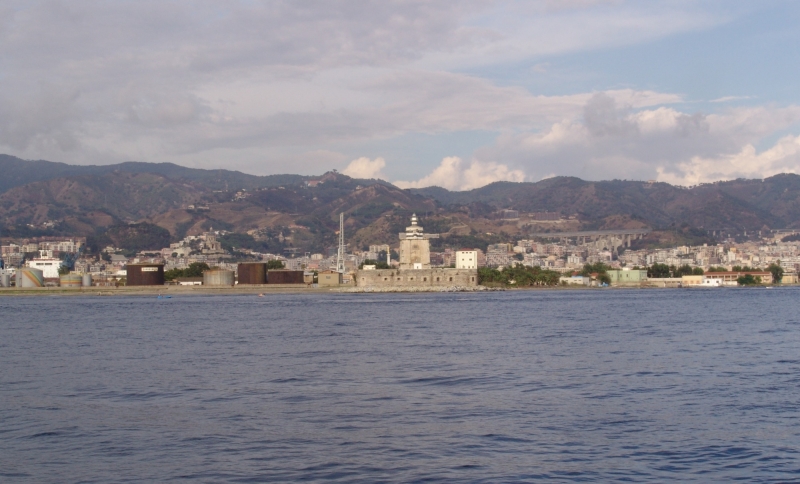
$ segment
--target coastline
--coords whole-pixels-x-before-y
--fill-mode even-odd
[[[81,295],[104,296],[180,296],[221,295],[296,294],[360,294],[405,293],[445,293],[468,292],[491,292],[506,291],[608,289],[582,286],[557,286],[512,288],[480,286],[410,287],[385,288],[379,287],[318,287],[295,285],[252,285],[238,286],[139,286],[69,288],[57,287],[29,288],[0,288],[0,297],[23,296],[27,297],[42,296],[77,296]]]
[[[155,296],[159,295],[170,296],[213,295],[269,294],[282,293],[330,293],[339,288],[314,288],[309,286],[291,285],[215,286],[168,286],[131,286],[109,287],[98,286],[75,288],[52,287],[34,288],[0,288],[0,296],[70,296],[83,295],[106,296]]]
[[[318,287],[291,285],[250,285],[240,286],[138,286],[70,288],[56,287],[30,288],[0,288],[0,297],[8,297],[21,296],[25,297],[44,296],[78,296],[82,295],[101,296],[153,296],[234,295],[307,294],[373,294],[406,293],[441,293],[556,290],[562,291],[616,289],[675,289],[670,287],[638,286],[616,286],[603,288],[583,286],[539,286],[510,288],[481,286],[463,287],[458,286],[442,287],[410,287],[392,288],[370,287]]]
[[[133,286],[105,287],[99,286],[75,288],[55,287],[29,288],[0,288],[0,297],[27,296],[73,296],[82,295],[105,296],[159,296],[225,295],[294,294],[320,294],[397,293],[428,292],[469,292],[502,291],[506,288],[491,288],[483,286],[467,287],[456,286],[442,287],[414,287],[394,288],[352,287],[346,286],[316,287],[292,284],[280,285],[271,285],[201,286]]]
[[[565,286],[498,287],[492,286],[403,287],[351,287],[345,286],[317,287],[289,284],[285,285],[189,286],[132,286],[110,287],[95,286],[83,288],[46,287],[38,288],[0,288],[0,297],[22,296],[26,297],[41,296],[77,296],[81,295],[100,296],[159,296],[243,295],[298,294],[379,294],[402,293],[442,293],[520,291],[541,291],[548,290],[564,291],[641,289],[728,289],[732,288],[710,288],[643,285],[625,285],[604,287],[571,285]],[[783,287],[798,287],[795,285],[781,285],[777,286],[759,285],[755,288]]]

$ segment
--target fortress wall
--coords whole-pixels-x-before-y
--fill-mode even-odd
[[[356,273],[357,287],[418,287],[477,286],[477,270],[473,269],[432,268],[434,269],[423,269],[361,270]]]

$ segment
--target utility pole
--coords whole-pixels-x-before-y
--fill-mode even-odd
[[[343,274],[345,273],[345,251],[344,232],[343,213],[340,213],[340,220],[339,243],[337,257],[337,265],[336,272]]]

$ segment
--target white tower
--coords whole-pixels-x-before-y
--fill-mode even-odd
[[[344,234],[343,213],[340,213],[340,220],[339,243],[337,255],[337,265],[336,272],[343,274],[345,273],[345,251]]]

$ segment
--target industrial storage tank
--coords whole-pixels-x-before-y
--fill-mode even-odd
[[[127,264],[127,286],[155,286],[164,285],[164,265],[153,263],[143,263],[139,264]]]
[[[67,274],[60,276],[60,286],[66,288],[80,288],[82,285],[82,276],[79,274]]]
[[[88,273],[84,273],[82,276],[82,286],[85,287],[91,287],[93,284],[92,275]]]
[[[42,270],[33,268],[21,268],[16,273],[17,287],[26,288],[44,287],[44,278]]]
[[[267,284],[304,284],[304,271],[280,270],[270,270],[267,274]]]
[[[4,274],[0,274],[0,287],[10,287],[10,274],[6,273],[2,273]]]
[[[266,267],[266,263],[240,263],[238,266],[238,284],[266,284],[267,272]]]
[[[203,285],[210,286],[234,286],[234,271],[221,269],[212,269],[203,272]]]

